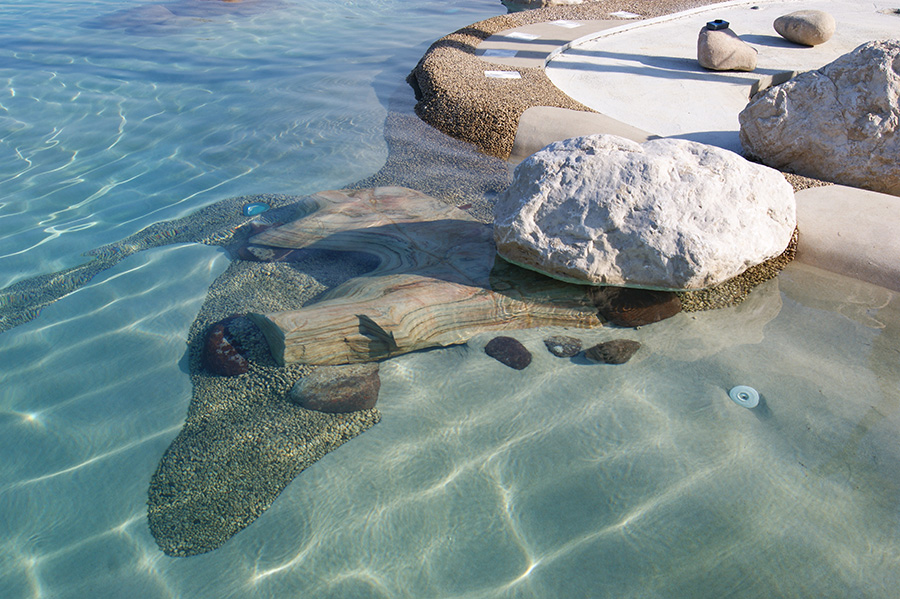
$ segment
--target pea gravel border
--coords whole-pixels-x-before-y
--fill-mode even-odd
[[[495,17],[469,25],[440,39],[431,46],[407,79],[417,95],[416,114],[429,125],[452,137],[472,143],[486,154],[505,159],[510,156],[520,116],[530,107],[549,106],[589,112],[596,112],[569,97],[553,85],[542,68],[515,68],[521,74],[521,79],[488,79],[483,72],[492,64],[474,53],[478,45],[490,36],[512,28],[555,20],[615,20],[611,13],[625,11],[651,18],[721,2],[717,0],[598,0],[578,5],[559,6],[525,11]]]

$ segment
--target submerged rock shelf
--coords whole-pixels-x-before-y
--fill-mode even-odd
[[[550,326],[594,327],[601,324],[585,287],[563,283],[498,261],[490,228],[463,212],[413,190],[393,187],[350,192],[320,192],[307,201],[318,206],[317,212],[280,227],[267,230],[251,239],[252,244],[277,248],[369,252],[381,258],[376,270],[344,283],[321,297],[315,304],[293,311],[250,315],[265,334],[279,363],[336,364],[373,361],[416,350],[463,343],[479,332]]]

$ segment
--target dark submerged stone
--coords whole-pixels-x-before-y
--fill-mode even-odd
[[[346,413],[372,409],[376,404],[380,387],[379,368],[377,363],[319,367],[310,374],[297,381],[289,393],[289,399],[304,408],[325,413]]]
[[[591,300],[598,309],[601,316],[613,324],[626,327],[633,327],[646,325],[669,318],[681,311],[681,302],[678,296],[672,292],[616,287],[597,287],[590,290]]]
[[[621,339],[617,339],[611,341],[600,343],[586,350],[585,356],[592,361],[609,364],[623,364],[629,361],[642,345],[638,342],[633,340]]]
[[[498,336],[491,340],[484,348],[486,354],[504,364],[514,369],[521,370],[525,368],[531,363],[532,357],[531,353],[517,340],[513,338],[504,336]]]
[[[229,330],[229,326],[241,317],[233,316],[227,318],[212,325],[207,332],[201,356],[202,364],[205,369],[220,376],[235,376],[249,372],[249,361],[242,355],[240,346],[234,341],[234,337]]]

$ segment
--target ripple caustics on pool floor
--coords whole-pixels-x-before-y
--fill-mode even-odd
[[[304,483],[285,491],[308,510],[296,520],[275,505],[269,519],[295,522],[305,535],[294,553],[255,560],[251,587],[261,594],[292,588],[314,572],[321,582],[303,587],[321,597],[363,590],[374,595],[463,597],[595,595],[621,596],[639,592],[670,596],[776,595],[807,597],[840,589],[863,589],[862,596],[887,597],[896,579],[887,566],[895,552],[898,520],[888,507],[898,485],[893,457],[883,454],[893,424],[874,421],[860,397],[880,398],[885,409],[894,401],[881,388],[897,382],[850,366],[816,406],[817,420],[809,419],[811,383],[806,380],[785,382],[783,356],[795,354],[797,342],[784,335],[759,358],[759,342],[743,344],[732,336],[727,349],[691,362],[690,370],[674,359],[653,354],[635,366],[591,366],[540,355],[540,336],[521,335],[537,356],[527,371],[516,373],[484,356],[475,341],[469,347],[398,358],[383,365],[383,423],[334,456],[330,473],[319,467],[306,473]],[[732,403],[723,384],[731,377],[760,379],[773,413],[763,418]],[[791,303],[772,325],[778,329],[786,318],[822,328],[821,315]],[[839,319],[824,325],[826,337],[844,328],[843,336],[880,334]],[[832,380],[833,361],[820,358],[815,381]],[[637,333],[651,353],[661,338],[650,327]],[[862,447],[883,448],[875,461]],[[340,567],[328,557],[340,547]],[[260,522],[271,533],[276,523]]]
[[[383,364],[382,422],[305,471],[256,522],[211,554],[178,560],[161,554],[146,525],[147,483],[184,419],[192,387],[183,363],[185,336],[210,283],[227,265],[216,248],[181,245],[145,251],[80,284],[35,320],[3,334],[4,389],[0,397],[0,597],[315,597],[834,596],[891,597],[898,583],[898,373],[896,354],[900,332],[896,294],[793,267],[734,309],[677,318],[632,332],[647,351],[621,367],[558,360],[544,351],[540,332],[516,334],[536,355],[528,371],[513,372],[483,355],[484,337],[460,347],[399,358]],[[26,15],[43,29],[0,50],[0,66],[13,66],[0,114],[11,133],[3,144],[0,253],[4,282],[59,270],[81,261],[80,252],[123,239],[152,223],[185,215],[222,197],[269,191],[312,192],[341,186],[375,170],[384,158],[380,98],[371,85],[374,70],[407,71],[422,52],[396,49],[407,5],[392,1],[323,5],[303,16],[313,24],[292,30],[278,13],[253,18],[248,28],[193,23],[190,34],[134,39],[97,29],[68,37],[83,10],[47,11],[52,0]],[[354,27],[321,27],[320,14],[335,22],[374,22],[363,56],[333,56],[335,36],[353,40]],[[422,44],[455,27],[433,17],[449,9],[436,2],[403,26]],[[739,383],[758,389],[772,412],[765,417],[731,403],[726,391]],[[330,61],[341,67],[313,82],[299,77]],[[118,11],[120,2],[100,2],[94,10]],[[462,15],[458,26],[478,19]]]
[[[665,596],[721,596],[738,587],[750,595],[810,596],[839,589],[863,588],[875,597],[897,582],[889,565],[897,546],[897,456],[889,444],[899,416],[888,391],[900,378],[896,370],[871,370],[869,352],[891,351],[900,323],[893,295],[868,314],[882,322],[881,328],[806,306],[834,281],[792,268],[779,280],[787,295],[764,293],[750,314],[729,309],[753,330],[757,313],[770,315],[764,339],[720,329],[711,353],[680,354],[669,346],[672,333],[694,328],[710,336],[717,313],[686,314],[627,334],[641,341],[646,354],[623,366],[603,366],[556,358],[543,349],[544,330],[515,333],[536,356],[528,370],[514,371],[484,355],[488,334],[459,347],[396,358],[382,364],[381,423],[304,472],[262,517],[211,555],[181,560],[162,558],[137,515],[145,509],[147,479],[181,421],[189,394],[185,374],[178,371],[178,334],[155,336],[158,357],[143,364],[149,378],[104,373],[112,336],[136,337],[111,316],[146,306],[184,286],[160,284],[216,250],[197,246],[174,246],[134,256],[29,324],[9,333],[13,346],[2,357],[19,368],[36,358],[41,363],[16,386],[31,389],[2,407],[19,419],[3,421],[4,455],[16,455],[16,472],[6,471],[1,492],[14,524],[3,546],[3,583],[28,595],[75,595],[133,579],[140,596],[275,595],[291,592],[337,597],[352,595],[472,597],[631,594],[638,588]],[[83,364],[93,364],[82,377],[65,351],[42,355],[43,343],[88,328],[100,334],[77,350]],[[773,414],[766,419],[733,403],[726,394],[736,380],[751,382],[766,398]],[[866,349],[848,357],[839,349],[819,353],[801,378],[791,375],[820,338],[841,338]],[[195,277],[196,290],[183,289],[184,300],[200,301],[209,278]],[[625,333],[601,329],[582,333],[586,344]],[[158,388],[157,379],[181,380],[180,387]],[[197,308],[184,310],[178,326],[185,327]],[[749,581],[742,572],[770,564]],[[815,331],[814,338],[795,334],[796,328]],[[69,394],[50,389],[68,383]],[[125,384],[108,384],[119,375]]]
[[[0,152],[9,158],[0,163],[0,223],[6,235],[0,240],[0,288],[29,276],[59,270],[83,262],[82,253],[125,237],[152,223],[181,216],[218,198],[263,192],[307,193],[345,185],[379,169],[387,153],[382,133],[385,111],[372,89],[372,66],[352,59],[355,51],[341,52],[325,42],[345,27],[287,27],[277,16],[280,6],[264,18],[279,23],[279,36],[260,45],[249,29],[224,30],[212,24],[198,28],[210,38],[180,37],[175,51],[170,38],[123,37],[121,32],[72,28],[51,43],[41,36],[28,37],[27,30],[0,50],[0,65],[10,66],[5,96],[0,99],[0,115],[9,132],[0,142]]]

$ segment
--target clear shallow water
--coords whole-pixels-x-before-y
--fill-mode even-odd
[[[900,321],[896,293],[796,266],[734,310],[688,315],[620,335],[643,340],[646,348],[624,367],[593,366],[556,359],[542,350],[542,331],[516,333],[536,355],[530,369],[515,373],[483,355],[484,336],[463,347],[406,356],[386,362],[382,368],[381,423],[304,472],[262,517],[215,552],[186,559],[167,558],[158,550],[146,524],[147,484],[162,454],[181,427],[190,396],[183,341],[211,283],[228,265],[218,248],[179,244],[149,250],[128,258],[42,312],[40,318],[0,335],[0,456],[0,596],[5,597],[645,597],[894,596],[900,570],[898,424]],[[479,1],[453,4],[461,12],[446,14],[446,3],[281,4],[253,14],[184,21],[139,32],[75,27],[139,3],[3,3],[0,19],[32,26],[4,34],[0,49],[3,78],[16,82],[1,102],[3,123],[26,123],[3,138],[0,277],[9,282],[79,262],[79,253],[225,197],[247,193],[335,188],[376,171],[385,157],[382,102],[418,59],[430,39],[500,10]],[[763,394],[769,412],[750,412],[732,404],[724,393],[735,384],[751,384]],[[367,42],[351,44],[332,59],[325,25]],[[609,330],[579,334],[587,341],[609,339]],[[42,84],[64,78],[66,88]]]
[[[169,3],[46,1],[12,1],[0,7],[4,28],[0,44],[0,198],[0,286],[83,262],[81,253],[125,237],[154,222],[183,216],[218,199],[253,193],[307,193],[348,184],[379,170],[388,152],[382,135],[386,96],[400,84],[431,41],[450,30],[500,12],[502,7],[472,0],[454,4],[392,0],[325,3],[308,0],[248,0],[202,17],[181,17],[165,27],[130,27],[146,7],[177,6],[221,6],[210,0],[174,0]]]
[[[159,457],[182,423],[190,383],[178,367],[183,333],[226,259],[211,248],[177,245],[131,257],[88,286],[49,307],[39,319],[15,329],[17,347],[0,351],[0,360],[12,368],[20,413],[4,412],[2,493],[4,534],[0,563],[4,596],[191,597],[528,597],[595,596],[722,597],[891,596],[897,584],[900,529],[899,369],[900,303],[893,292],[795,265],[736,309],[687,315],[635,331],[575,331],[588,343],[623,335],[644,342],[641,352],[626,366],[600,366],[555,358],[541,348],[545,330],[515,333],[536,355],[527,371],[512,371],[484,355],[488,334],[460,347],[398,357],[382,364],[381,423],[304,472],[257,521],[214,552],[186,559],[164,557],[145,527],[146,485]],[[150,284],[141,274],[152,263],[172,268],[187,259],[214,267],[194,269],[189,286]],[[753,412],[732,404],[725,391],[737,383],[758,388],[768,408]],[[71,351],[46,351],[85,330],[96,332]],[[160,357],[151,368],[123,376],[121,362],[140,363],[148,356]],[[173,308],[140,322],[149,305]],[[115,299],[116,317],[100,307]]]

